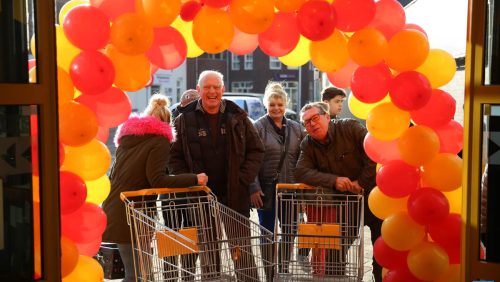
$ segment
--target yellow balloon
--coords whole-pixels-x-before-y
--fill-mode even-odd
[[[88,0],[72,0],[67,2],[61,7],[58,18],[59,20],[59,25],[63,26],[62,25],[66,16],[69,11],[70,10],[75,7],[81,5],[90,5]]]
[[[461,214],[462,208],[462,187],[459,188],[449,192],[443,192],[443,193],[446,197],[448,200],[450,207],[450,213],[454,213]]]
[[[447,272],[436,280],[434,281],[439,282],[460,282],[460,264],[450,264]]]
[[[86,201],[90,203],[95,203],[93,204],[99,205],[108,197],[110,190],[110,182],[109,178],[106,174],[95,180],[89,181],[85,181],[85,182],[87,189],[87,196]]]
[[[444,192],[448,192],[452,191],[461,187],[462,175],[462,159],[456,155],[448,153],[440,153],[433,159],[429,162],[423,166],[422,174],[422,178],[425,183],[430,186]]]
[[[369,112],[366,122],[368,131],[377,139],[387,141],[393,140],[401,136],[409,126],[410,122],[410,113],[400,109],[390,102],[386,102],[378,105]]]
[[[36,56],[36,40],[34,35],[33,35],[30,40],[30,49],[31,53],[35,58]]]
[[[347,40],[342,32],[336,29],[327,39],[320,41],[312,41],[310,44],[310,50],[309,50],[312,63],[320,70],[324,72],[334,72],[340,70],[348,62],[349,58],[347,47]]]
[[[428,79],[431,84],[432,88],[438,88],[445,85],[452,80],[456,72],[456,62],[452,55],[447,52],[443,50],[437,49],[431,49],[426,59],[422,65],[415,70],[425,75]]]
[[[59,106],[63,104],[71,102],[73,100],[74,96],[75,89],[72,81],[70,76],[65,70],[58,66],[57,70],[58,76],[58,100]]]
[[[105,50],[106,55],[110,58],[115,68],[115,78],[114,85],[124,91],[136,91],[145,87],[151,78],[151,66],[148,58],[144,54],[134,55],[126,55],[117,50],[117,48],[112,45],[108,45]]]
[[[212,54],[220,53],[228,48],[232,41],[234,34],[234,26],[228,14],[222,10],[208,7],[203,7],[198,13],[193,21],[192,30],[193,37],[198,46],[206,52]]]
[[[414,276],[424,281],[433,281],[444,275],[448,271],[449,265],[449,257],[445,250],[435,243],[429,242],[423,242],[411,250],[408,255],[407,260],[408,267]]]
[[[388,95],[387,94],[385,98],[378,102],[371,104],[364,103],[360,101],[351,93],[348,98],[348,105],[349,109],[354,116],[366,120],[370,111],[378,105],[379,105],[383,103],[390,102],[390,96]]]
[[[298,43],[296,47],[288,54],[279,58],[280,61],[284,64],[290,67],[297,67],[301,66],[305,64],[310,60],[309,53],[310,40],[302,36],[301,35]]]
[[[36,66],[34,67],[30,70],[29,71],[29,83],[37,83],[37,68]]]
[[[186,42],[187,46],[187,57],[190,58],[194,58],[199,56],[203,54],[204,52],[196,43],[194,40],[192,33],[192,22],[187,22],[183,21],[180,17],[176,17],[178,18],[173,22],[172,27],[173,27],[179,31],[183,36]]]
[[[370,193],[368,199],[368,204],[369,208],[374,215],[379,218],[383,220],[393,214],[400,212],[407,212],[407,201],[408,197],[400,198],[393,198],[386,195],[382,193],[378,187],[374,187]]]
[[[64,71],[69,72],[70,65],[72,61],[81,51],[81,50],[74,46],[66,37],[63,30],[62,26],[56,25],[56,36],[57,58],[57,65],[63,69]]]
[[[68,275],[61,280],[64,282],[98,282],[96,281],[102,282],[104,279],[104,272],[102,267],[97,260],[87,256],[80,255],[76,266],[74,270]]]
[[[101,142],[94,138],[91,142],[79,147],[65,146],[66,152],[64,164],[61,168],[61,170],[69,171],[74,173],[81,177],[83,180],[88,181],[95,180],[103,176],[109,168],[111,161],[111,156],[107,147]]]
[[[387,244],[387,245],[396,250],[401,251],[411,250],[424,240],[426,233],[425,227],[417,223],[405,212],[399,212],[388,217],[383,221],[381,229],[381,235],[383,239]]]

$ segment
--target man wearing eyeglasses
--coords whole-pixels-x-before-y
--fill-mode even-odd
[[[321,102],[313,102],[305,105],[301,110],[301,120],[308,133],[301,144],[301,151],[295,173],[296,180],[317,187],[321,187],[334,194],[363,194],[368,195],[375,185],[376,164],[368,158],[364,150],[363,143],[367,130],[361,123],[353,119],[330,119],[328,104]],[[334,262],[345,261],[346,247],[342,252],[330,249],[324,251],[320,258],[315,261],[314,257],[319,255],[313,253],[313,274],[331,276],[345,275],[342,267],[333,267]],[[375,217],[368,209],[367,201],[365,199],[365,224],[370,227],[372,244],[380,235],[381,220]],[[339,213],[335,210],[326,209],[320,210],[306,210],[309,223],[316,218],[324,220],[324,214],[331,214],[327,220],[338,220]],[[381,267],[373,260],[375,282],[381,281]],[[313,214],[315,212],[323,215]]]

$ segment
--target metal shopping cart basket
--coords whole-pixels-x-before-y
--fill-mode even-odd
[[[331,189],[325,189],[313,187],[303,184],[278,184],[276,196],[275,259],[277,263],[275,281],[362,281],[364,273],[363,268],[363,195],[333,194]],[[299,213],[305,213],[305,220],[300,220]]]
[[[273,237],[272,233],[244,216],[218,202],[208,187],[199,186],[188,188],[171,188],[149,189],[122,193],[121,198],[126,206],[127,219],[130,227],[136,270],[136,278],[141,281],[265,281],[265,268],[272,269],[273,265],[272,261],[263,259],[273,256],[263,254],[264,250],[272,253]]]

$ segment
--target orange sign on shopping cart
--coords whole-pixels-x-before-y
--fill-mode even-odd
[[[197,234],[197,228],[184,228],[186,229],[181,229],[177,232],[173,231],[156,231],[157,251],[158,257],[165,257],[172,256],[195,253],[199,253]]]
[[[341,249],[341,244],[340,237],[341,233],[339,224],[314,224],[302,223],[298,225],[298,248],[328,249]]]

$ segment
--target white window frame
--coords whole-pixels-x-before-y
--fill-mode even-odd
[[[237,54],[232,54],[231,61],[231,70],[235,71],[236,70],[240,70],[241,66],[240,60],[240,56],[236,55]]]
[[[252,92],[253,88],[253,81],[235,81],[231,82],[231,92],[240,93],[248,93]]]
[[[244,70],[253,70],[253,53],[249,54],[244,55]]]
[[[282,66],[282,64],[280,60],[276,57],[269,57],[269,69],[272,70],[281,70]]]
[[[283,89],[284,89],[288,95],[289,98],[288,107],[296,112],[300,111],[299,110],[299,102],[300,97],[299,92],[299,85],[298,81],[282,81]]]

